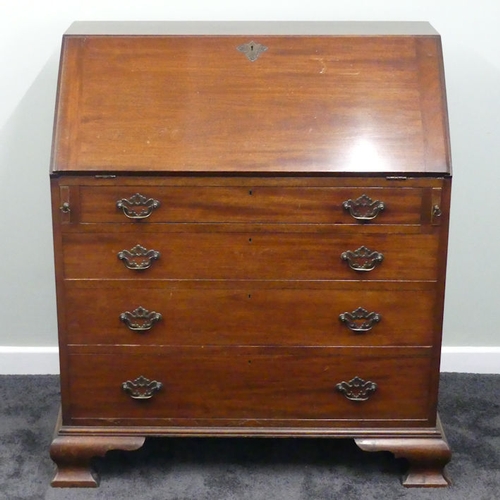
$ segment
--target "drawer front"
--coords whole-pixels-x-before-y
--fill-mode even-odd
[[[217,186],[209,187],[187,186],[181,187],[127,186],[97,187],[83,186],[79,188],[79,221],[83,223],[115,222],[170,223],[251,223],[328,224],[409,224],[418,225],[421,221],[423,188],[402,188],[346,187],[342,188],[322,187],[274,187],[256,186],[229,187]]]
[[[374,290],[348,289],[344,290],[300,289],[265,289],[252,286],[234,289],[195,289],[144,288],[126,285],[106,288],[76,288],[68,283],[66,297],[66,341],[71,344],[196,345],[246,345],[361,346],[365,345],[390,346],[432,345],[434,330],[433,306],[436,292],[432,290]]]
[[[141,279],[246,280],[437,280],[437,264],[438,236],[432,234],[420,235],[376,235],[338,236],[334,234],[260,233],[187,233],[147,233],[143,234],[69,233],[63,235],[64,250],[63,254],[64,276],[68,279]],[[370,271],[353,270],[350,265],[372,267]],[[150,267],[144,270],[128,269],[127,264],[133,266]]]
[[[171,419],[170,424],[197,426],[239,420],[241,426],[257,420],[275,426],[280,419],[288,424],[305,419],[347,420],[352,421],[388,420],[383,425],[391,426],[398,420],[423,420],[428,419],[431,358],[427,349],[359,349],[297,348],[167,348],[131,353],[125,349],[105,353],[89,349],[70,355],[69,379],[71,390],[71,416],[74,423],[108,418],[110,426],[118,420],[128,425],[152,424],[155,419]],[[133,399],[134,395],[150,399]]]

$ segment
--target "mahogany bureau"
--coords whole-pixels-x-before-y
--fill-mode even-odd
[[[443,470],[451,455],[437,416],[437,405],[451,177],[443,65],[439,35],[426,23],[240,23],[75,23],[63,37],[51,171],[61,374],[62,409],[50,453],[58,467],[53,486],[97,486],[89,460],[112,449],[137,450],[148,436],[236,436],[353,438],[364,451],[388,450],[410,462],[404,486],[447,486]]]

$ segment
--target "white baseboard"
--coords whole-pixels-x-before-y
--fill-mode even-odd
[[[58,347],[28,347],[6,346],[0,346],[0,375],[15,375],[48,374],[59,374],[59,360]]]
[[[441,364],[441,372],[454,372],[471,373],[494,374],[500,374],[500,347],[469,347],[465,346],[449,347],[444,346],[442,349]]]
[[[39,374],[59,374],[58,347],[32,347],[0,346],[0,375],[16,374],[20,375]],[[500,347],[442,347],[441,372],[483,373],[500,374]]]

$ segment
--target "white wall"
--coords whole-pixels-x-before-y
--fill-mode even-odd
[[[0,346],[55,346],[57,342],[49,198],[48,170],[59,51],[61,35],[73,20],[428,20],[441,33],[443,41],[454,169],[454,184],[449,259],[448,286],[445,315],[445,346],[499,346],[500,338],[496,314],[500,306],[500,258],[497,254],[500,235],[496,191],[500,183],[500,2],[493,0],[466,1],[462,0],[351,0],[345,1],[305,0],[206,1],[70,0],[2,0],[0,4],[0,225],[3,242],[0,261]]]

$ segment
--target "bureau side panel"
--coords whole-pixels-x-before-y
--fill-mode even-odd
[[[436,285],[436,299],[434,305],[434,327],[433,356],[431,384],[428,392],[431,394],[429,414],[437,415],[438,395],[440,372],[441,348],[442,344],[443,324],[445,293],[447,261],[451,195],[452,178],[445,178],[443,181],[443,188],[439,196],[436,195],[436,200],[439,205],[441,216],[433,222],[440,226],[438,256],[438,279]]]
[[[70,416],[70,402],[71,392],[68,379],[69,367],[69,362],[67,348],[67,344],[66,301],[63,256],[62,225],[70,222],[70,214],[62,212],[61,208],[65,202],[70,200],[64,198],[69,196],[69,191],[66,186],[61,190],[58,179],[54,177],[51,181],[51,196],[54,250],[57,310],[58,333],[59,349],[60,371],[60,378],[62,409],[62,418],[64,423],[69,422]]]
[[[422,123],[424,142],[425,171],[430,172],[446,172],[451,173],[451,155],[450,151],[448,119],[442,50],[440,38],[421,37],[416,40],[416,50],[417,54]]]
[[[78,37],[64,37],[62,43],[58,82],[51,160],[51,174],[59,171],[70,170],[68,166],[78,164],[78,153],[80,146],[79,126],[80,122],[82,86],[82,68],[83,60],[81,51],[85,40]]]

